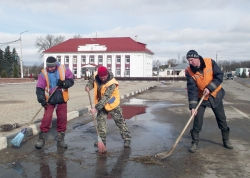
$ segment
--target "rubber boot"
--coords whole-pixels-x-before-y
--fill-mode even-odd
[[[67,149],[68,146],[67,145],[64,141],[65,133],[63,132],[58,132],[57,137],[57,147],[58,147],[62,148]]]
[[[45,146],[45,134],[47,133],[41,132],[40,131],[38,139],[35,145],[36,150],[37,149],[39,149],[43,148],[44,144]]]
[[[233,149],[233,147],[229,140],[229,135],[230,129],[228,128],[225,130],[221,130],[223,143],[223,146],[228,149]]]
[[[192,139],[191,145],[189,149],[189,152],[194,153],[198,150],[199,135],[200,134],[196,132],[192,130],[190,131]]]
[[[131,141],[129,140],[125,140],[124,143],[124,148],[130,148],[130,145]]]

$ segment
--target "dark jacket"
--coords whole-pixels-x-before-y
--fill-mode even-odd
[[[187,88],[189,104],[189,108],[192,109],[194,109],[198,103],[198,102],[200,99],[198,96],[198,88],[196,84],[196,81],[190,76],[188,72],[186,72]],[[212,60],[213,78],[213,80],[208,84],[206,88],[208,88],[212,93],[223,81],[223,73],[217,64],[214,60]],[[210,96],[209,97],[208,101],[203,101],[203,103],[202,104],[207,106],[215,108],[222,100],[225,94],[225,92],[223,88],[218,92],[218,93],[216,97]],[[204,61],[202,57],[200,56],[201,65],[199,69],[195,68],[191,66],[190,67],[193,73],[195,73],[199,71],[201,73],[203,73],[203,69],[206,67]]]
[[[36,93],[38,102],[41,103],[42,103],[46,102],[45,93],[46,82],[45,78],[42,73],[41,73],[38,78],[36,89]],[[54,104],[52,105],[64,103],[64,100],[62,94],[62,90],[60,87],[53,93],[53,91],[54,91],[56,84],[53,84],[55,85],[50,89],[50,94],[54,94],[51,96],[48,102],[50,104]],[[74,85],[73,75],[71,71],[67,68],[65,74],[65,85],[62,87],[65,89],[69,88]],[[57,83],[59,79],[59,75],[57,75],[55,74],[55,82],[56,83]],[[55,73],[56,73],[57,71],[56,69]]]

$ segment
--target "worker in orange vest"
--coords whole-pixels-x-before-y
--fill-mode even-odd
[[[66,149],[68,145],[64,141],[65,134],[67,123],[67,102],[69,98],[68,93],[68,88],[72,87],[74,83],[73,76],[72,72],[67,67],[66,69],[64,65],[60,65],[54,57],[51,56],[46,59],[46,68],[42,70],[40,75],[39,75],[36,87],[36,93],[38,102],[44,107],[44,114],[41,123],[40,127],[40,131],[38,140],[35,145],[36,149],[41,149],[45,144],[46,133],[49,131],[51,124],[54,109],[56,108],[57,120],[57,146]]]
[[[113,76],[112,72],[108,71],[106,67],[102,66],[101,65],[98,69],[97,74],[94,75],[85,86],[85,91],[89,92],[92,89],[94,89],[94,100],[95,106],[90,110],[92,114],[96,114],[97,112],[97,128],[101,138],[104,144],[106,145],[106,131],[107,133],[106,124],[106,120],[109,112],[118,127],[120,131],[120,133],[124,141],[124,147],[126,148],[130,148],[131,136],[127,126],[122,114],[122,110],[120,106],[120,96],[118,87],[119,85],[117,81]],[[96,143],[93,145],[97,146]]]
[[[204,58],[198,54],[195,50],[191,50],[187,53],[186,57],[189,63],[189,65],[186,70],[187,87],[189,104],[189,109],[191,110],[191,114],[195,113],[195,108],[202,96],[205,95],[205,97],[195,116],[192,130],[190,131],[192,139],[191,146],[189,150],[193,154],[198,148],[199,136],[199,132],[201,131],[203,123],[203,118],[206,107],[210,107],[214,112],[219,129],[221,129],[223,144],[225,148],[229,149],[233,149],[233,148],[229,140],[229,132],[230,130],[227,124],[223,103],[223,99],[225,92],[221,85],[223,78],[223,73],[215,61],[210,58]]]

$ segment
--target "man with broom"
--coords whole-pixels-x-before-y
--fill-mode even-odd
[[[97,118],[96,116],[97,123],[97,127],[98,133],[105,146],[106,144],[106,134],[107,130],[106,121],[108,113],[110,113],[110,114],[114,120],[120,131],[120,133],[124,141],[124,145],[125,149],[130,147],[131,137],[126,124],[122,115],[122,111],[120,105],[120,96],[118,87],[118,83],[111,72],[108,71],[106,67],[102,66],[101,65],[98,69],[97,73],[98,74],[91,77],[86,85],[85,89],[88,93],[91,89],[94,89],[94,102],[95,106],[90,110],[93,115],[97,112]],[[97,146],[98,142],[93,145]]]
[[[67,67],[66,69],[64,65],[60,65],[55,58],[50,56],[46,60],[46,68],[42,70],[41,74],[38,77],[36,88],[36,93],[38,102],[44,107],[44,114],[41,122],[40,129],[39,137],[35,145],[36,149],[41,149],[45,144],[46,135],[50,128],[54,109],[56,108],[57,120],[57,146],[61,148],[67,148],[67,144],[65,144],[64,139],[67,123],[67,102],[69,98],[68,95],[68,88],[72,87],[74,83],[73,76],[72,72]]]
[[[199,136],[199,132],[201,131],[203,123],[203,118],[206,107],[210,107],[214,112],[219,129],[221,129],[223,144],[225,148],[230,149],[234,149],[229,141],[229,132],[230,130],[227,124],[226,118],[224,110],[223,102],[222,100],[225,94],[225,92],[221,85],[223,78],[223,73],[215,61],[210,58],[204,58],[199,55],[195,50],[191,50],[187,53],[186,57],[189,63],[189,67],[187,67],[186,72],[187,85],[189,105],[190,110],[192,115],[195,111],[194,107],[195,108],[202,96],[202,95],[206,95],[198,110],[195,116],[192,130],[190,131],[192,139],[192,143],[189,151],[192,153],[196,152],[198,148]]]

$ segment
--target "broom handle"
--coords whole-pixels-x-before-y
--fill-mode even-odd
[[[91,111],[93,122],[94,120],[94,123],[98,137],[99,137],[99,133],[97,127],[97,122],[95,118],[93,113]],[[92,107],[92,102],[91,98],[90,93],[91,92],[87,91],[88,95],[91,108],[92,109],[93,105]]]
[[[192,114],[185,126],[180,134],[176,140],[174,144],[170,150],[171,151],[159,153],[159,156],[160,154],[162,155],[161,157],[160,155],[161,159],[165,159],[166,157],[170,156],[175,149],[178,143],[182,137],[184,133],[194,117],[198,109],[205,97],[205,95],[203,95],[195,109],[195,110]]]
[[[37,112],[33,117],[29,123],[28,124],[34,123],[33,122],[36,117],[40,112],[42,110],[43,106],[41,106],[39,110]],[[54,90],[51,94],[48,99],[48,101],[55,92],[58,88],[58,86],[56,86]]]

